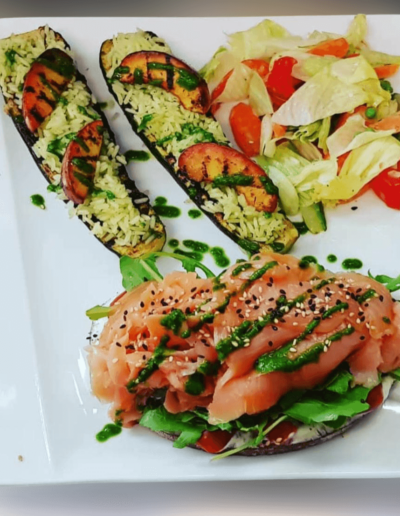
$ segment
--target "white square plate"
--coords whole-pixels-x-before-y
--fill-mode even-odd
[[[46,192],[46,184],[9,118],[0,115],[0,312],[1,330],[0,391],[0,483],[7,484],[113,481],[234,480],[292,478],[400,477],[400,447],[397,440],[400,423],[400,389],[394,390],[384,408],[349,432],[346,436],[312,449],[279,456],[251,458],[235,457],[212,464],[208,455],[191,449],[177,450],[168,442],[139,427],[101,445],[95,439],[95,435],[107,421],[107,409],[91,395],[84,349],[91,323],[85,317],[85,309],[111,298],[121,291],[118,258],[101,245],[78,219],[69,220],[64,204]],[[34,29],[46,23],[64,36],[74,50],[79,68],[86,76],[98,100],[103,101],[111,98],[98,66],[98,55],[101,42],[118,32],[133,32],[137,27],[155,32],[167,40],[176,55],[196,67],[202,66],[225,40],[225,34],[248,28],[262,20],[257,18],[164,19],[156,18],[52,18],[46,19],[0,19],[0,38]],[[292,251],[296,256],[315,255],[325,266],[327,254],[335,253],[339,259],[358,256],[373,273],[399,275],[400,237],[400,212],[390,210],[370,193],[351,205],[344,205],[328,213],[328,231],[323,235],[302,237]],[[194,238],[224,247],[233,261],[243,253],[205,217],[194,221],[187,216],[190,205],[181,189],[155,160],[129,167],[140,189],[149,192],[152,200],[159,195],[165,195],[171,203],[182,208],[183,216],[166,224],[169,238]],[[369,16],[369,40],[374,49],[400,54],[399,16]],[[281,17],[278,21],[295,34],[305,34],[313,29],[344,33],[351,19],[347,16],[331,17]],[[143,147],[116,106],[106,112],[123,150]],[[42,211],[31,205],[29,197],[36,192],[46,196],[47,211]],[[393,84],[400,91],[400,80]],[[206,265],[216,268],[210,260]]]

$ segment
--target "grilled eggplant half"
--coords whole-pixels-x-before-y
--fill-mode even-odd
[[[119,154],[114,135],[100,106],[94,99],[85,78],[76,68],[68,45],[61,35],[46,27],[41,27],[36,30],[0,40],[0,84],[6,104],[5,111],[12,119],[36,163],[49,183],[48,190],[57,192],[58,197],[68,203],[71,213],[77,215],[100,241],[109,249],[117,254],[135,257],[161,249],[166,241],[165,229],[150,205],[148,197],[139,191],[127,174],[125,158]]]
[[[171,54],[171,50],[164,41],[151,32],[140,31],[132,34],[120,34],[102,44],[100,55],[100,65],[110,91],[121,107],[132,127],[154,155],[203,212],[227,235],[247,251],[253,254],[260,251],[287,252],[298,237],[297,229],[277,208],[277,194],[265,173],[243,155],[230,147],[220,125],[207,110],[209,103],[209,94],[198,73]],[[246,184],[233,184],[237,177],[228,181],[223,177],[235,175],[253,176],[244,180]],[[190,80],[183,82],[180,70],[189,70]],[[201,169],[208,169],[204,176],[195,172]],[[180,91],[173,90],[178,84]],[[249,172],[242,173],[246,167]],[[213,170],[210,176],[210,166]]]

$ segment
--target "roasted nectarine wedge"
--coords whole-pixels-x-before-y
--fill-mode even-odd
[[[55,108],[60,96],[71,80],[75,72],[75,68],[72,59],[62,50],[53,48],[45,51],[37,58],[26,75],[23,86],[22,107],[23,116],[26,124],[29,130],[34,133]]]
[[[114,77],[123,83],[136,84],[149,84],[160,87],[176,96],[184,108],[191,111],[204,114],[208,111],[210,104],[210,96],[207,84],[201,76],[197,72],[182,61],[166,53],[153,51],[140,51],[128,55],[122,61],[120,66],[115,70]]]
[[[278,200],[277,189],[259,166],[239,151],[226,146],[213,143],[200,143],[190,147],[182,153],[179,159],[179,169],[195,182],[212,182],[217,186],[228,186],[235,187],[237,191],[245,196],[248,204],[254,206],[257,211],[273,212],[276,208]]]
[[[76,204],[82,204],[93,186],[93,179],[103,140],[103,122],[99,119],[88,124],[79,131],[74,139],[69,144],[64,155],[62,166],[62,184],[65,195]]]

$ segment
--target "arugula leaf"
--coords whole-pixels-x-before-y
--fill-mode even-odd
[[[157,258],[153,253],[149,255],[145,255],[140,258],[131,258],[127,256],[120,257],[120,270],[123,278],[122,283],[124,288],[128,291],[130,291],[137,286],[146,281],[154,280],[159,281],[163,279],[163,277],[159,271],[155,263]]]
[[[195,414],[186,412],[181,414],[171,414],[162,406],[153,410],[146,410],[139,422],[140,425],[156,432],[164,432],[180,434],[178,440],[174,443],[174,447],[178,448],[182,448],[190,444],[195,444],[200,438],[202,433],[207,427],[207,423],[199,422],[194,422]]]
[[[199,439],[200,439],[203,432],[203,429],[196,427],[190,427],[182,432],[178,438],[174,443],[173,447],[181,449],[191,444],[196,444]]]
[[[181,262],[184,269],[188,272],[194,272],[198,269],[202,270],[205,274],[207,278],[214,278],[215,274],[203,264],[199,261],[186,255],[182,255],[178,253],[155,252],[153,255],[159,257],[157,256],[161,256],[173,258]]]
[[[400,274],[398,277],[394,278],[391,277],[386,275],[381,275],[373,276],[370,271],[368,271],[368,275],[380,283],[384,284],[386,287],[390,292],[394,292],[400,289]]]
[[[111,315],[113,308],[111,307],[106,307],[98,305],[96,305],[96,306],[86,311],[86,315],[90,320],[95,321],[105,317],[109,317]]]
[[[397,380],[400,381],[400,368],[399,368],[395,370],[394,370],[389,373],[390,375],[391,376]]]
[[[345,394],[349,390],[349,386],[354,376],[348,371],[344,370],[339,372],[325,385],[325,389],[339,394]]]
[[[296,403],[284,411],[285,414],[293,418],[306,424],[324,423],[326,422],[335,421],[341,416],[352,417],[369,409],[369,405],[365,401],[370,389],[360,386],[349,390],[346,394],[338,395],[331,400],[324,400],[310,397],[306,397]]]

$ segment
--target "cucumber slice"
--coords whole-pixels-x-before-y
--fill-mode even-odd
[[[327,227],[326,218],[325,219],[324,208],[322,202],[320,202],[309,206],[301,208],[301,213],[303,217],[304,221],[311,233],[315,234],[326,231]]]

